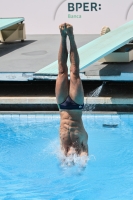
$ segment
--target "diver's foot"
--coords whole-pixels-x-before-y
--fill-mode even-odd
[[[71,24],[67,24],[66,22],[66,32],[70,39],[70,37],[73,37],[73,26]]]
[[[59,26],[59,27],[61,35],[63,38],[66,38],[67,35],[66,30],[66,23],[62,24]]]

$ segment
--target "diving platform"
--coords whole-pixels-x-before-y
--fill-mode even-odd
[[[101,36],[79,48],[78,47],[78,51],[80,59],[80,71],[83,72],[93,64],[101,59],[105,58],[111,54],[113,52],[123,47],[133,40],[133,21],[131,21],[127,23],[110,32],[106,34]],[[37,74],[42,75],[57,75],[58,73],[58,61],[56,61],[46,66],[35,73],[37,76]],[[130,62],[133,58],[133,52],[132,50],[133,46],[131,43],[129,48],[129,44],[127,47],[130,49],[131,49],[131,53],[124,54],[125,56],[124,58],[126,59],[125,62]],[[122,62],[124,62],[123,55],[121,54],[123,56],[119,56],[119,59],[115,62],[120,62],[122,58]],[[68,59],[68,68],[70,68],[70,59]],[[107,62],[110,60],[103,59],[105,60],[101,60],[101,62]],[[69,72],[71,70],[68,70],[68,74]]]
[[[25,24],[22,22],[26,19],[22,18],[0,18],[0,42],[4,43],[5,42],[12,42],[17,40],[21,40],[22,41],[26,39],[25,28]]]

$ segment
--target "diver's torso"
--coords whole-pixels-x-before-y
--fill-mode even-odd
[[[62,110],[60,113],[61,118],[60,125],[60,134],[70,134],[68,135],[76,134],[74,135],[79,134],[83,132],[86,132],[83,125],[82,118],[82,111],[80,110],[73,110],[75,111],[71,110],[72,111],[68,110]]]

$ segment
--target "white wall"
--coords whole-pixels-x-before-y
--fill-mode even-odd
[[[91,34],[100,33],[102,27],[106,25],[110,27],[112,30],[119,26],[128,21],[133,20],[133,0],[95,0],[91,1],[81,0],[42,0],[8,0],[6,1],[0,0],[0,18],[9,17],[24,17],[26,25],[26,34],[58,34],[59,32],[58,27],[60,23],[66,22],[71,23],[74,27],[74,33],[79,34]],[[68,12],[68,3],[88,3],[94,2],[101,5],[101,10],[95,11],[96,10],[90,11],[83,11],[82,7],[79,11]],[[81,18],[68,18],[68,14],[81,16]],[[128,11],[128,16],[127,14]]]

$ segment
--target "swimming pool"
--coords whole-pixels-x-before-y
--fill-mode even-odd
[[[78,162],[74,167],[68,167],[60,164],[59,137],[58,138],[59,120],[59,115],[39,115],[0,115],[0,199],[5,200],[29,199],[36,200],[108,200],[125,200],[133,198],[133,119],[133,115],[115,115],[87,114],[83,115],[83,119],[85,127],[89,135],[89,152],[90,156],[86,168],[83,170]],[[110,126],[116,124],[118,125],[114,128]],[[103,124],[110,125],[104,127]]]

